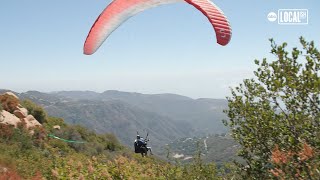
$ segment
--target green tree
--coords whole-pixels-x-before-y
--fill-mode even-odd
[[[300,41],[302,48],[295,47],[289,53],[286,42],[278,46],[271,38],[271,52],[277,60],[270,62],[265,58],[261,61],[255,59],[255,63],[258,67],[254,73],[256,78],[246,79],[237,87],[231,90],[232,96],[228,98],[228,110],[224,111],[228,114],[229,120],[223,122],[231,128],[231,136],[242,146],[238,154],[245,160],[245,164],[237,163],[239,174],[246,178],[259,179],[265,179],[277,176],[283,178],[317,179],[314,177],[320,177],[319,171],[320,161],[319,151],[320,147],[320,80],[319,76],[320,62],[320,54],[313,41],[307,42],[301,36]],[[307,158],[302,158],[302,152],[308,154]]]

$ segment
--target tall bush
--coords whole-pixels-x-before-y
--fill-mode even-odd
[[[225,111],[229,117],[229,121],[224,122],[231,128],[232,136],[241,146],[239,154],[246,162],[246,164],[238,164],[239,172],[244,178],[253,177],[259,179],[265,179],[276,176],[294,179],[316,179],[320,177],[319,170],[320,155],[319,151],[320,147],[320,79],[319,75],[320,63],[320,54],[313,41],[307,42],[302,36],[300,39],[301,48],[295,47],[289,52],[286,43],[278,45],[271,38],[271,52],[276,60],[270,62],[265,58],[261,61],[255,59],[255,63],[258,67],[254,73],[256,78],[246,79],[237,87],[231,90],[232,96],[228,98],[228,110]],[[307,158],[302,159],[304,152],[307,152]]]

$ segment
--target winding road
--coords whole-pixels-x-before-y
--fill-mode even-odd
[[[204,142],[204,144],[206,152],[208,152],[206,140],[208,139],[205,139]]]

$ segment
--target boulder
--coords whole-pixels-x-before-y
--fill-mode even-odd
[[[20,108],[18,109],[13,112],[15,116],[16,116],[21,119],[26,118],[28,114],[28,111],[24,108]]]
[[[16,128],[17,126],[17,124],[22,121],[19,118],[7,111],[3,110],[1,113],[1,117],[2,115],[1,120],[2,120],[1,123],[15,126]]]
[[[27,125],[27,128],[38,126],[42,126],[41,125],[32,115],[27,115],[26,119],[25,117],[24,119]]]
[[[27,121],[35,121],[36,119],[32,116],[34,115],[26,115],[28,116],[24,119]]]
[[[4,110],[0,112],[0,123],[11,125],[15,126],[16,127],[19,122],[25,121],[27,128],[38,126],[42,126],[41,125],[32,115],[28,115],[28,110],[19,104],[19,99],[16,95],[11,92],[7,92],[1,95],[0,96],[0,102],[2,105]]]
[[[25,114],[27,117],[28,113],[28,110],[26,108],[22,107],[18,107],[18,111],[19,110]]]
[[[53,126],[54,129],[60,130],[62,128],[58,125]]]
[[[19,99],[14,93],[10,92],[7,92],[2,95],[3,96],[7,96],[12,97],[17,100],[19,100]]]
[[[15,110],[20,110],[22,108],[26,109],[20,104],[16,104],[18,105],[15,107]],[[28,112],[28,111],[27,110],[27,112]]]

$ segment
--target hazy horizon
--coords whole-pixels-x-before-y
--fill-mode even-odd
[[[193,97],[186,95],[174,93],[169,92],[157,93],[151,93],[153,92],[148,93],[131,91],[124,91],[112,89],[108,89],[103,91],[83,90],[67,90],[49,91],[41,91],[34,89],[22,91],[19,91],[11,89],[4,88],[0,88],[0,90],[5,90],[12,91],[17,93],[21,93],[32,92],[32,91],[49,94],[52,94],[60,92],[88,92],[99,93],[103,93],[109,91],[114,91],[126,93],[136,93],[146,95],[162,95],[162,94],[183,96],[186,97],[196,100],[197,99],[219,99],[217,100],[223,99],[227,99],[224,97],[216,97],[218,98],[212,97]]]

